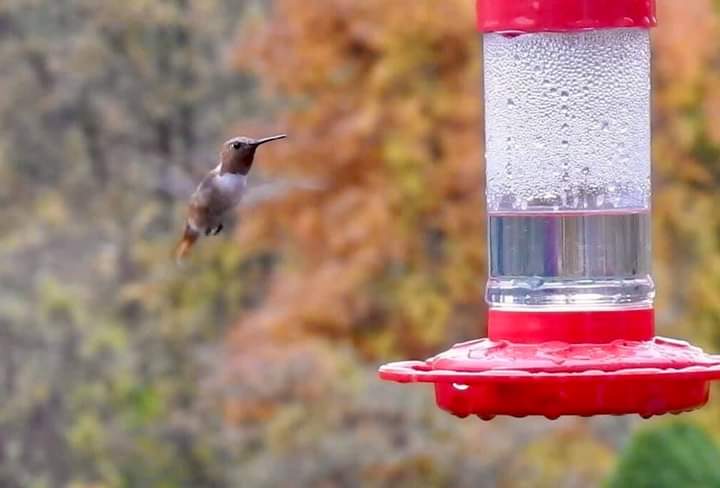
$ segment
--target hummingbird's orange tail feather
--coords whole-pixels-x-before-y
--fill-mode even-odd
[[[190,250],[198,238],[199,234],[188,225],[185,228],[182,238],[178,244],[175,250],[175,257],[177,262],[180,263],[187,254],[189,254]]]

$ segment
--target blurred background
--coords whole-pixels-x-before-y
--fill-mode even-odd
[[[720,486],[720,390],[700,413],[644,421],[638,418],[460,420],[436,409],[431,387],[385,384],[376,379],[376,366],[389,360],[426,357],[456,342],[484,335],[485,239],[481,39],[474,29],[473,0],[123,0],[3,0],[0,4],[0,358],[0,487],[465,487]],[[660,28],[654,31],[654,273],[658,286],[659,334],[690,339],[714,351],[720,350],[720,125],[720,2],[658,0]],[[286,131],[291,139],[263,147],[252,175],[258,190],[221,237],[203,240],[185,267],[177,267],[170,255],[183,225],[184,204],[201,176],[214,165],[219,143],[234,135],[263,136]]]

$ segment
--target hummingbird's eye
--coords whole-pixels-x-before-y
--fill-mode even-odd
[[[232,145],[233,149],[238,150],[239,150],[242,144],[239,142],[234,142]]]

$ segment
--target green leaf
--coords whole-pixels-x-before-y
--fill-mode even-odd
[[[710,437],[701,429],[691,424],[683,423],[673,423],[662,427],[641,431],[636,434],[627,448],[607,486],[611,488],[623,488],[627,487],[640,488],[714,487],[720,486],[720,450]]]

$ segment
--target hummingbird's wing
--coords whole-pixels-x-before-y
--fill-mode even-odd
[[[213,180],[217,175],[219,169],[217,168],[207,174],[200,183],[195,191],[190,198],[188,209],[188,222],[196,229],[205,229],[217,225],[217,220],[219,216],[218,208],[224,209],[224,206],[217,200],[220,196],[213,184]]]
[[[191,205],[200,206],[208,206],[211,202],[213,195],[213,187],[211,182],[215,175],[215,171],[211,171],[203,178],[190,199]]]
[[[268,182],[260,182],[250,184],[247,189],[242,201],[242,206],[254,206],[268,201],[279,200],[296,191],[319,191],[327,187],[324,183],[318,180],[313,180],[305,179],[303,180],[276,180]]]
[[[200,175],[193,175],[183,170],[177,166],[169,166],[159,175],[158,179],[153,182],[154,189],[168,195],[175,199],[184,201],[188,199],[196,188],[195,183]]]
[[[213,181],[220,171],[220,166],[217,166],[216,168],[206,174],[201,181],[190,198],[190,202],[194,202],[198,205],[209,205],[215,196],[216,190],[215,185],[213,185]]]

